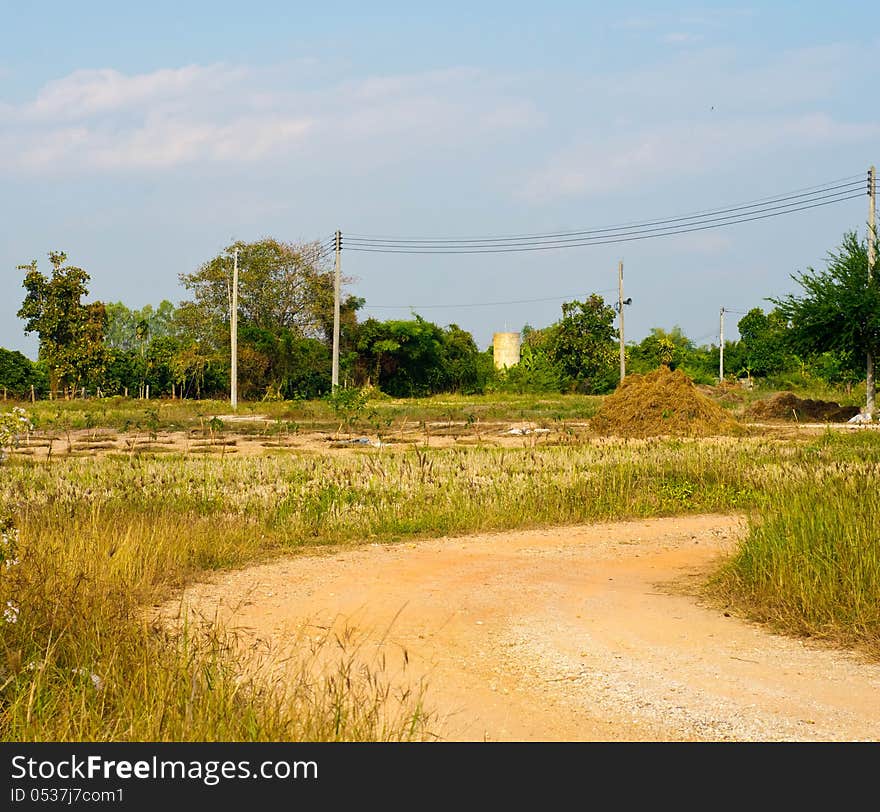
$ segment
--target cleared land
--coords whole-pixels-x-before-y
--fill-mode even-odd
[[[801,741],[880,740],[880,666],[848,654],[772,634],[699,600],[697,585],[735,545],[744,528],[738,516],[702,515],[441,539],[301,556],[230,573],[188,588],[182,599],[163,606],[165,616],[220,619],[273,677],[283,682],[286,659],[302,651],[306,640],[333,648],[333,638],[356,642],[362,662],[369,667],[382,659],[398,690],[425,681],[427,709],[436,715],[431,731],[440,739],[537,741]]]

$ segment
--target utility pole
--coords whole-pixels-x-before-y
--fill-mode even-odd
[[[335,268],[334,291],[334,311],[331,388],[333,393],[337,390],[339,382],[340,318],[341,272],[341,260],[342,238],[341,231],[337,230],[335,234]]]
[[[625,354],[624,331],[624,311],[623,288],[623,262],[619,261],[618,271],[619,291],[618,309],[619,315],[619,350],[620,372],[620,382],[622,383],[625,377]]]
[[[720,357],[719,364],[719,383],[723,383],[724,377],[724,315],[725,309],[722,305],[720,309],[720,319],[719,342]]]
[[[876,225],[875,220],[876,170],[873,164],[868,171],[868,186],[867,191],[869,199],[868,234],[868,278],[869,286],[872,280],[875,258]],[[866,413],[869,418],[873,419],[875,407],[875,367],[873,354],[870,348],[867,353],[866,376]]]
[[[238,398],[237,387],[237,340],[238,318],[238,248],[234,249],[233,278],[231,296],[231,311],[230,316],[231,338],[231,369],[230,374],[231,408],[236,411]]]

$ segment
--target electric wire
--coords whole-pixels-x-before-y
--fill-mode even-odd
[[[613,235],[630,231],[661,230],[666,226],[678,223],[685,225],[687,221],[702,222],[726,219],[739,216],[733,212],[741,212],[745,215],[792,207],[804,203],[853,193],[862,185],[860,181],[831,186],[807,193],[785,195],[755,203],[708,211],[696,214],[643,221],[627,225],[530,235],[457,239],[416,239],[360,237],[351,234],[346,241],[348,245],[361,245],[446,247],[479,246],[486,243],[497,244],[515,244],[523,242],[534,243],[552,240],[566,243],[566,238],[576,239],[592,235]],[[758,209],[752,213],[747,209]]]
[[[504,236],[491,236],[460,238],[415,238],[383,237],[356,234],[346,235],[344,248],[351,251],[382,253],[440,254],[504,253],[611,244],[693,232],[771,218],[846,201],[861,197],[865,178],[857,174],[730,206],[704,210],[680,216],[659,218],[597,228]],[[321,259],[336,251],[337,232],[319,241],[318,254]]]
[[[411,309],[415,310],[432,309],[455,308],[513,305],[514,304],[527,304],[544,302],[573,300],[578,296],[556,296],[550,297],[492,302],[453,304],[407,305],[369,305],[367,309]],[[610,292],[616,290],[616,288],[608,288],[592,292],[597,294]]]
[[[766,209],[760,212],[753,212],[748,216],[732,216],[683,225],[676,228],[645,229],[641,232],[609,234],[596,237],[547,241],[535,241],[531,244],[515,245],[497,245],[430,247],[411,247],[405,244],[389,245],[377,245],[346,241],[344,250],[373,253],[432,254],[460,254],[507,253],[614,244],[714,229],[730,225],[767,219],[793,213],[826,206],[863,197],[863,193],[853,194],[840,193],[830,199],[821,199],[817,202],[802,201],[803,205],[783,207],[775,207],[781,210]]]
[[[777,201],[786,197],[796,195],[801,192],[824,191],[830,188],[836,188],[839,183],[846,186],[855,185],[855,179],[863,179],[863,174],[856,174],[828,181],[824,183],[800,188],[779,194],[751,200],[731,206],[693,212],[666,219],[672,220],[679,219],[692,219],[760,204]],[[347,237],[355,239],[370,239],[392,241],[397,241],[397,237],[349,233]],[[519,235],[500,235],[494,239],[500,240],[511,239],[530,239],[551,236],[546,234],[523,234]],[[421,239],[420,242],[462,242],[479,241],[494,238],[478,237],[439,240]],[[641,221],[608,226],[605,230],[615,230],[643,225],[652,224],[652,221]],[[573,232],[560,232],[565,235]]]

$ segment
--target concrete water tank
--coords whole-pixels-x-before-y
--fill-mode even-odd
[[[499,369],[511,367],[519,363],[520,359],[520,334],[517,332],[500,332],[493,335],[493,355],[495,367]]]

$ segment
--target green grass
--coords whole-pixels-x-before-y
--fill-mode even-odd
[[[798,470],[777,484],[770,499],[764,499],[760,511],[751,520],[749,533],[737,553],[712,580],[708,592],[736,607],[742,614],[790,634],[827,640],[838,645],[862,649],[880,660],[880,489],[880,443],[874,433],[843,436],[830,435],[807,449],[815,456],[815,468]]]

